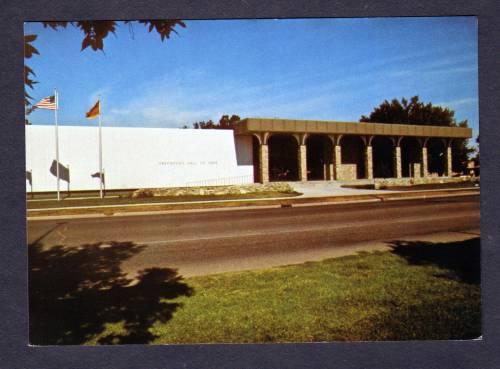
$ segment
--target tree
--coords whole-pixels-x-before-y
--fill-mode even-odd
[[[423,125],[437,126],[460,127],[468,127],[467,120],[457,122],[454,116],[454,111],[446,107],[435,106],[430,103],[424,103],[420,101],[418,96],[413,96],[408,100],[402,97],[401,101],[394,99],[390,102],[386,100],[372,111],[368,116],[363,115],[360,119],[360,122],[367,122],[391,124],[400,124]],[[464,171],[470,154],[475,150],[467,146],[467,140],[463,139],[454,139],[452,143],[453,159],[453,167],[455,171]]]
[[[480,163],[480,136],[478,133],[478,136],[476,138],[477,147],[475,151],[476,154],[474,158],[473,159],[476,163],[476,165],[479,165]]]
[[[231,115],[231,117],[228,115],[223,115],[220,119],[218,123],[214,123],[212,120],[206,121],[197,122],[193,123],[193,128],[196,129],[232,129],[234,130],[237,124],[240,120],[240,117],[237,115]]]
[[[386,100],[378,107],[373,110],[368,117],[363,115],[360,119],[361,122],[393,123],[402,124],[423,125],[446,126],[458,126],[454,116],[454,112],[450,109],[439,106],[434,106],[430,103],[425,104],[419,101],[419,96],[414,96],[409,101],[403,97],[400,101],[394,98],[390,103]]]
[[[209,121],[202,121],[193,123],[193,128],[196,129],[216,129],[217,126],[216,125],[212,120],[207,120]]]
[[[228,116],[230,115],[223,115],[219,121],[219,125],[220,129],[235,129],[237,124],[241,119],[238,115],[231,115],[231,117]]]
[[[84,35],[81,48],[82,51],[89,47],[94,51],[100,50],[104,51],[104,40],[110,33],[114,34],[118,23],[114,21],[78,21],[76,22],[42,22],[45,28],[49,27],[54,30],[68,27],[70,25],[81,30]],[[169,38],[172,32],[177,33],[175,26],[186,27],[185,23],[182,20],[176,19],[171,20],[154,20],[126,21],[122,23],[132,26],[133,23],[138,23],[148,27],[149,32],[155,31],[160,35],[161,41]],[[24,70],[26,115],[33,111],[31,104],[32,97],[27,93],[27,88],[34,89],[33,85],[38,83],[32,78],[36,76],[33,70],[25,63]],[[24,36],[25,59],[29,59],[35,54],[39,55],[39,51],[31,44],[36,40],[37,35],[31,34]]]

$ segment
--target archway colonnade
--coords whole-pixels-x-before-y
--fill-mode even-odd
[[[468,128],[403,125],[397,124],[359,123],[252,118],[248,118],[240,121],[234,134],[253,135],[255,177],[257,182],[265,183],[271,181],[346,180],[383,178],[426,177],[430,175],[452,176],[452,143],[454,139],[464,139],[472,136],[472,131]]]
[[[418,146],[407,143],[413,138],[385,136],[368,136],[340,135],[264,133],[265,134],[253,134],[257,139],[258,160],[257,165],[259,176],[258,181],[264,183],[271,181],[343,180],[384,178],[423,177],[429,176],[429,142],[435,138],[414,139],[412,143]],[[452,176],[452,138],[435,140],[435,143],[440,144],[446,154],[440,153],[443,170],[434,172],[439,175]],[[407,169],[403,170],[403,161]]]

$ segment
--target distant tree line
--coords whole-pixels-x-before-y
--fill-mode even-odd
[[[220,118],[218,123],[213,122],[212,120],[196,122],[192,124],[192,128],[197,129],[229,129],[234,130],[237,124],[240,120],[239,116],[234,114],[230,116],[228,115],[224,115]],[[183,128],[190,128],[186,125],[184,125]]]

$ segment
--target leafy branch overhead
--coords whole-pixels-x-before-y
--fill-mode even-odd
[[[37,37],[36,35],[24,35],[25,54],[25,58],[31,58],[35,54],[39,54],[38,50],[34,47],[31,43],[35,41]],[[33,70],[29,66],[25,64],[24,67],[24,77],[25,85],[33,89],[33,84],[38,83],[31,78],[36,76]],[[25,104],[29,106],[29,100],[31,97],[25,89]]]
[[[114,21],[79,21],[77,22],[43,22],[44,27],[49,27],[55,30],[62,28],[66,28],[69,24],[80,29],[84,34],[85,36],[82,42],[82,51],[90,46],[94,51],[99,50],[103,50],[104,45],[103,41],[110,33],[114,34],[118,23]],[[148,27],[149,32],[154,30],[159,34],[162,41],[169,38],[172,32],[177,33],[174,28],[177,26],[186,27],[185,23],[181,20],[177,20],[142,20],[137,22]],[[131,24],[136,21],[125,21],[124,24]]]
[[[94,51],[100,50],[104,50],[104,40],[112,32],[114,35],[119,22],[112,21],[78,21],[74,22],[43,22],[44,27],[56,30],[67,28],[70,25],[79,29],[83,32],[84,36],[81,47],[82,51],[89,47]],[[155,31],[160,35],[161,41],[170,38],[172,32],[177,33],[175,29],[177,26],[185,28],[186,24],[182,20],[176,19],[170,20],[152,20],[130,21],[120,22],[121,23],[131,25],[134,23],[139,23],[147,27],[149,32]],[[36,39],[38,35],[25,35],[24,39],[25,57],[27,59],[31,58],[34,54],[40,55],[38,51],[32,44]],[[33,90],[33,86],[36,82],[33,78],[35,74],[31,68],[25,64],[24,71],[25,85]],[[31,96],[25,90],[25,104],[30,105]]]

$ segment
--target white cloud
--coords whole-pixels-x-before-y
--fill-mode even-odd
[[[110,115],[124,115],[131,114],[132,111],[129,109],[120,109],[112,108],[109,112]]]
[[[478,98],[474,97],[467,97],[469,98],[464,98],[452,100],[451,101],[441,102],[435,105],[439,105],[445,107],[451,107],[455,109],[465,106],[476,105],[478,102]]]
[[[149,82],[147,88],[139,89],[144,92],[121,105],[110,110],[105,119],[112,125],[137,125],[153,127],[179,127],[185,125],[189,126],[196,121],[217,120],[224,114],[237,114],[242,117],[253,116],[263,116],[298,117],[328,108],[337,94],[332,89],[333,85],[318,86],[305,92],[301,84],[289,79],[261,84],[248,85],[232,80],[218,86],[211,86],[203,77],[187,86],[183,80],[167,75],[154,82]],[[196,88],[195,86],[207,86],[206,89]],[[203,72],[198,75],[203,76]]]

